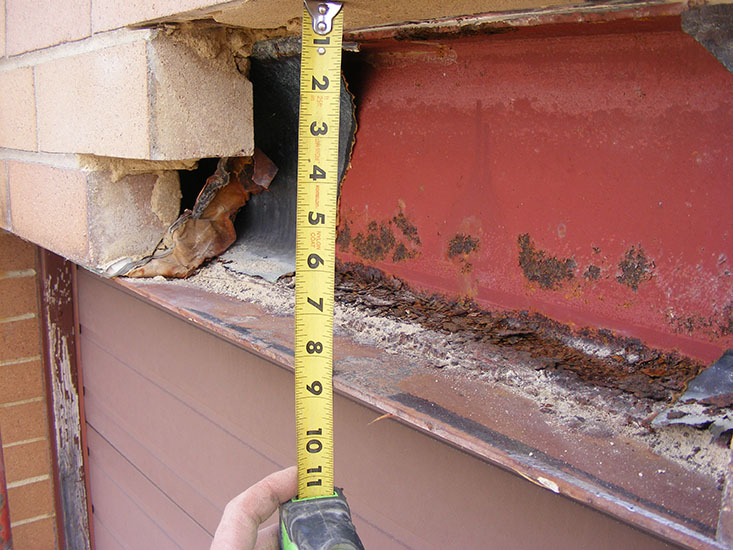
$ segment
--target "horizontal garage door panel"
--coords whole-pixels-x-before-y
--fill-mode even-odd
[[[295,434],[291,374],[236,347],[142,302],[96,278],[86,275],[79,278],[84,282],[84,289],[79,298],[84,340],[90,341],[181,400],[230,432],[241,434],[246,441],[255,442],[270,455],[278,456],[278,462],[290,462],[295,458],[291,448]]]
[[[254,476],[263,476],[280,466],[221,428],[133,370],[110,356],[82,336],[84,358],[95,367],[85,372],[86,404],[89,423],[125,454],[132,452],[122,441],[114,439],[113,432],[103,420],[108,419],[128,434],[191,487],[197,488],[202,497],[220,508],[239,492],[237,488],[246,482],[245,467]],[[213,530],[217,526],[209,524],[207,528]],[[161,478],[152,473],[156,482]]]
[[[211,542],[211,534],[200,525],[177,504],[112,446],[95,429],[88,429],[89,444],[96,450],[90,457],[90,469],[94,479],[99,479],[103,483],[111,483],[121,491],[121,496],[128,506],[133,505],[141,511],[145,519],[152,520],[159,529],[174,541],[175,546],[183,548],[189,545],[205,549]],[[102,501],[95,509],[95,521],[100,520],[107,526],[109,514],[114,511],[105,508],[109,501]],[[130,528],[129,523],[121,523],[125,531]]]

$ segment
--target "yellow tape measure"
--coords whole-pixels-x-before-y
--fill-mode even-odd
[[[296,417],[299,499],[333,495],[333,403],[332,384],[335,241],[338,191],[339,125],[343,16],[340,2],[306,2],[303,15],[298,159],[296,242],[295,351]]]

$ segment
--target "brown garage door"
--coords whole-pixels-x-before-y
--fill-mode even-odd
[[[79,300],[82,366],[84,375],[94,533],[97,549],[207,548],[226,501],[266,474],[294,462],[294,422],[291,373],[134,296],[112,283],[79,271]],[[659,540],[475,458],[392,420],[369,424],[379,413],[341,397],[335,399],[336,483],[346,487],[357,528],[368,549],[533,548],[655,549],[667,547]]]

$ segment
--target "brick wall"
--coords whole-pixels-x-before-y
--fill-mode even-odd
[[[55,512],[49,432],[39,328],[40,324],[37,294],[37,256],[36,247],[0,229],[0,426],[7,481],[11,526],[15,548],[52,548],[56,547]]]
[[[81,264],[98,266],[121,257],[147,255],[177,215],[180,198],[177,169],[194,166],[199,158],[253,154],[252,84],[237,68],[236,57],[246,54],[242,33],[220,27],[197,31],[170,26],[132,29],[120,27],[189,10],[189,18],[220,2],[205,0],[118,3],[101,0],[0,0],[0,227]]]

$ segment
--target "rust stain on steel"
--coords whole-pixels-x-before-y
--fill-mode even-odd
[[[637,291],[642,283],[652,278],[655,265],[654,261],[649,259],[640,245],[637,247],[633,246],[627,250],[623,258],[618,264],[621,274],[616,277],[618,282],[630,288],[634,291]]]
[[[601,267],[591,264],[586,270],[583,275],[585,279],[589,280],[593,280],[595,281],[599,279],[601,274]]]
[[[386,221],[377,222],[373,220],[368,223],[365,231],[352,236],[351,224],[345,220],[341,223],[337,237],[337,244],[341,250],[347,251],[350,247],[354,253],[364,259],[375,261],[383,261],[388,258],[395,263],[410,259],[418,256],[419,252],[418,248],[421,243],[417,227],[400,210],[398,214]],[[402,234],[402,239],[396,235],[393,226]]]
[[[526,278],[539,284],[542,289],[558,289],[564,282],[573,279],[573,271],[576,265],[575,261],[571,258],[559,259],[554,256],[550,256],[543,250],[536,249],[534,243],[527,233],[518,236],[518,244],[520,249],[519,258],[519,264]]]
[[[458,256],[466,257],[470,254],[478,250],[479,243],[479,239],[462,233],[459,233],[453,237],[449,243],[448,254],[448,258],[454,258]]]
[[[479,245],[479,238],[463,233],[457,233],[450,241],[448,245],[448,257],[458,264],[460,272],[465,276],[471,273],[473,269],[473,265],[469,260],[470,255],[478,251]],[[463,293],[470,296],[475,295],[475,286],[471,278],[465,278],[465,287]]]
[[[339,249],[345,251],[349,249],[351,242],[351,226],[349,222],[344,219],[339,225],[337,229],[336,244]]]
[[[399,214],[392,218],[392,221],[408,240],[419,246],[421,243],[417,227],[406,217],[401,210]]]
[[[356,253],[363,258],[377,261],[384,260],[391,251],[395,247],[396,241],[389,225],[383,222],[378,224],[376,221],[372,221],[368,224],[366,233],[360,233],[353,237],[351,243]]]

